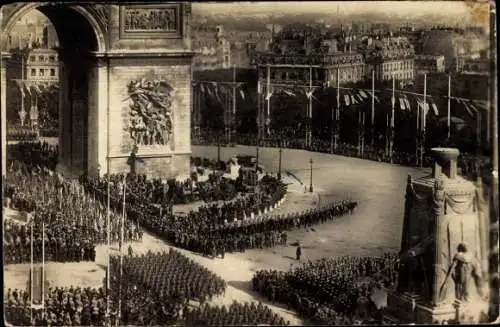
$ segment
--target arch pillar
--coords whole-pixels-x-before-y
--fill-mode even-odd
[[[7,119],[6,96],[7,79],[6,72],[6,60],[10,58],[10,54],[2,52],[0,55],[0,80],[1,100],[0,104],[1,112],[1,125],[2,163],[2,177],[6,175],[7,167]]]

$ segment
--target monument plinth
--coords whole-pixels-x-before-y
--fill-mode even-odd
[[[488,309],[487,292],[484,281],[487,271],[486,259],[488,255],[486,246],[488,234],[484,232],[485,220],[481,206],[485,205],[481,195],[482,190],[478,189],[472,182],[466,180],[457,174],[457,160],[459,153],[458,149],[436,148],[431,150],[435,161],[432,174],[415,180],[408,176],[400,258],[400,268],[397,289],[388,295],[387,306],[384,316],[385,321],[391,323],[426,323],[433,324],[467,322],[479,322]]]

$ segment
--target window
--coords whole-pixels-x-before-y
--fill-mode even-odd
[[[44,62],[44,56],[39,56],[39,58],[38,58],[40,62]]]
[[[44,69],[39,69],[39,76],[44,76]]]
[[[50,76],[55,76],[55,69],[51,68],[53,69],[50,69]]]
[[[55,60],[55,56],[49,56],[49,60],[50,62],[54,62]]]
[[[281,79],[284,80],[288,77],[287,76],[286,72],[282,72],[281,75]]]
[[[36,76],[36,69],[31,69],[31,76]]]
[[[30,56],[30,61],[34,62],[36,59],[36,57],[34,56]]]

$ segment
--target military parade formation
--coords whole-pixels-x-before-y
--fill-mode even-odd
[[[348,256],[336,258],[324,258],[313,262],[309,261],[296,268],[286,272],[273,270],[261,270],[256,272],[252,281],[253,289],[265,296],[272,302],[281,303],[307,317],[312,317],[315,323],[325,325],[353,324],[357,321],[365,322],[376,315],[378,311],[372,297],[376,289],[389,289],[395,284],[398,269],[397,262],[397,254],[387,254],[382,257],[356,257]]]
[[[247,192],[239,180],[231,180],[216,172],[208,174],[206,181],[197,181],[201,170],[222,167],[220,162],[198,158],[192,160],[196,168],[190,178],[184,181],[149,179],[139,174],[117,174],[100,177],[83,176],[77,181],[69,181],[53,171],[57,161],[57,148],[44,143],[29,142],[10,145],[9,172],[4,182],[5,206],[28,213],[25,225],[8,220],[5,225],[4,250],[6,264],[30,262],[32,244],[34,262],[40,262],[43,248],[46,261],[75,262],[96,260],[96,245],[107,243],[108,229],[111,243],[120,242],[122,229],[124,242],[141,242],[144,229],[172,245],[207,257],[224,259],[227,253],[291,245],[287,232],[296,229],[311,229],[315,226],[353,213],[359,203],[345,200],[298,212],[283,214],[272,214],[286,198],[287,186],[275,177],[266,175],[259,181],[253,192]],[[51,287],[45,293],[44,309],[31,309],[29,292],[22,290],[8,290],[4,300],[7,321],[15,325],[63,326],[120,324],[125,325],[169,325],[174,324],[197,325],[259,324],[276,325],[290,324],[262,303],[234,303],[229,306],[212,306],[209,302],[225,293],[227,285],[221,278],[172,248],[167,252],[148,252],[136,255],[130,246],[121,263],[118,256],[111,256],[109,271],[110,297],[106,297],[105,288]],[[397,254],[387,254],[382,257],[353,257],[327,258],[305,263],[289,271],[263,270],[256,272],[252,281],[253,289],[264,296],[272,303],[281,303],[316,323],[328,325],[351,324],[358,322],[370,323],[381,316],[373,297],[376,291],[393,287],[398,269]],[[200,202],[205,202],[185,214],[174,213],[173,205]],[[478,171],[469,157],[462,156],[462,169]],[[301,246],[297,244],[296,260],[301,263]],[[121,216],[125,206],[125,219]],[[108,198],[111,207],[107,211]]]

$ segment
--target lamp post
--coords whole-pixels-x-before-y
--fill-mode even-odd
[[[310,166],[310,185],[309,190],[312,194],[313,191],[312,176],[313,171],[312,168],[313,161],[312,158],[309,160]]]
[[[279,160],[278,175],[278,179],[281,180],[281,176],[282,160],[282,141],[280,141],[279,154]]]

